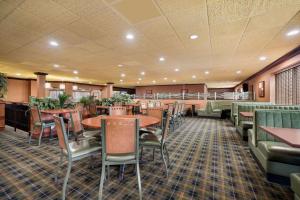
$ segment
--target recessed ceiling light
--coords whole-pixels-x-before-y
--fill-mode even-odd
[[[292,36],[296,35],[300,33],[300,30],[299,29],[296,29],[292,30],[287,33],[286,32],[286,36]]]
[[[122,64],[118,64],[118,67],[123,67],[123,65]]]
[[[260,56],[262,57],[259,57],[259,60],[263,61],[267,59],[268,58],[264,56]]]
[[[141,75],[145,75],[145,72],[141,72]]]
[[[236,71],[237,74],[240,74],[241,72],[241,70]]]
[[[140,84],[139,80],[137,83],[138,84]]]
[[[193,40],[199,38],[197,37],[199,36],[194,34],[190,36],[190,40],[191,38]]]
[[[89,82],[89,84],[92,84],[92,82]]]
[[[121,77],[125,77],[126,76],[123,72],[121,75]]]
[[[17,76],[21,76],[21,73],[16,73]]]
[[[205,74],[209,75],[207,74],[211,73],[209,71],[205,71]]]
[[[74,90],[78,90],[78,86],[77,85],[73,85],[72,88]]]
[[[167,80],[169,78],[165,77],[164,76],[164,80]]]
[[[49,44],[52,46],[59,46],[59,43],[57,41],[53,40],[49,41]]]
[[[59,68],[61,66],[57,64],[54,64],[53,67],[55,68]]]
[[[120,78],[120,82],[123,82],[122,78],[121,80]]]
[[[155,79],[154,81],[153,79],[152,83],[156,83]]]
[[[131,40],[135,39],[134,38],[134,35],[130,33],[129,32],[126,36],[126,39]]]
[[[160,57],[159,60],[161,61],[165,61],[165,58],[164,57]]]
[[[176,82],[176,80],[172,80],[172,82]]]
[[[78,71],[76,70],[73,71],[74,74],[78,74]]]
[[[177,68],[175,68],[174,71],[177,72],[180,70]]]
[[[139,81],[143,80],[141,79],[143,78],[138,78]]]
[[[196,75],[192,75],[192,78],[195,79],[196,77]]]

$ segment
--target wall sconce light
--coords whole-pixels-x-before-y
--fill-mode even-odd
[[[73,85],[72,88],[74,90],[78,90],[78,86],[77,85]]]
[[[46,89],[50,89],[51,87],[51,83],[45,83],[45,87]]]
[[[65,89],[65,84],[61,83],[59,86],[60,89],[63,90]]]

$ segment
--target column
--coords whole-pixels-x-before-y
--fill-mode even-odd
[[[113,87],[114,83],[110,82],[109,81],[106,85],[105,89],[104,90],[104,95],[106,95],[106,98],[109,98],[113,96]]]
[[[46,76],[49,74],[41,72],[36,72],[33,74],[37,75],[37,98],[44,98],[46,95],[45,82],[46,84]]]

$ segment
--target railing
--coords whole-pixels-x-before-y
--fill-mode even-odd
[[[131,96],[135,99],[157,99],[155,100],[162,99],[169,99],[188,100],[253,100],[254,95],[252,93],[248,92],[227,92],[219,93],[215,92],[211,93],[186,93],[182,92],[184,93],[159,93],[149,94],[137,95],[133,95]]]

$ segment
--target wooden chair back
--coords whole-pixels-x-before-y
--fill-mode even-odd
[[[76,111],[74,112],[73,112],[69,115],[71,115],[71,121],[74,134],[75,133],[81,133],[83,130],[82,124],[81,123],[82,119],[80,111]]]
[[[121,115],[125,115],[127,114],[127,110],[126,107],[122,106],[113,106],[109,108],[109,114],[110,116]]]
[[[137,152],[138,150],[138,131],[139,123],[138,119],[130,118],[115,118],[113,119],[102,119],[101,123],[102,131],[102,150],[104,151],[104,155],[125,154],[132,154]]]
[[[159,108],[148,108],[147,111],[147,115],[150,116],[160,119],[159,126],[163,125],[162,124],[163,114],[163,109]]]
[[[62,149],[64,149],[68,151],[69,153],[68,142],[68,137],[67,137],[65,125],[62,117],[59,117],[55,115],[54,118],[55,126],[59,142],[59,147]]]
[[[166,141],[169,134],[170,124],[171,113],[168,111],[166,115],[166,118],[165,123],[163,129],[162,140],[162,144]]]
[[[31,116],[33,123],[37,122],[41,122],[41,115],[40,110],[38,106],[31,106],[30,110],[31,114]]]

